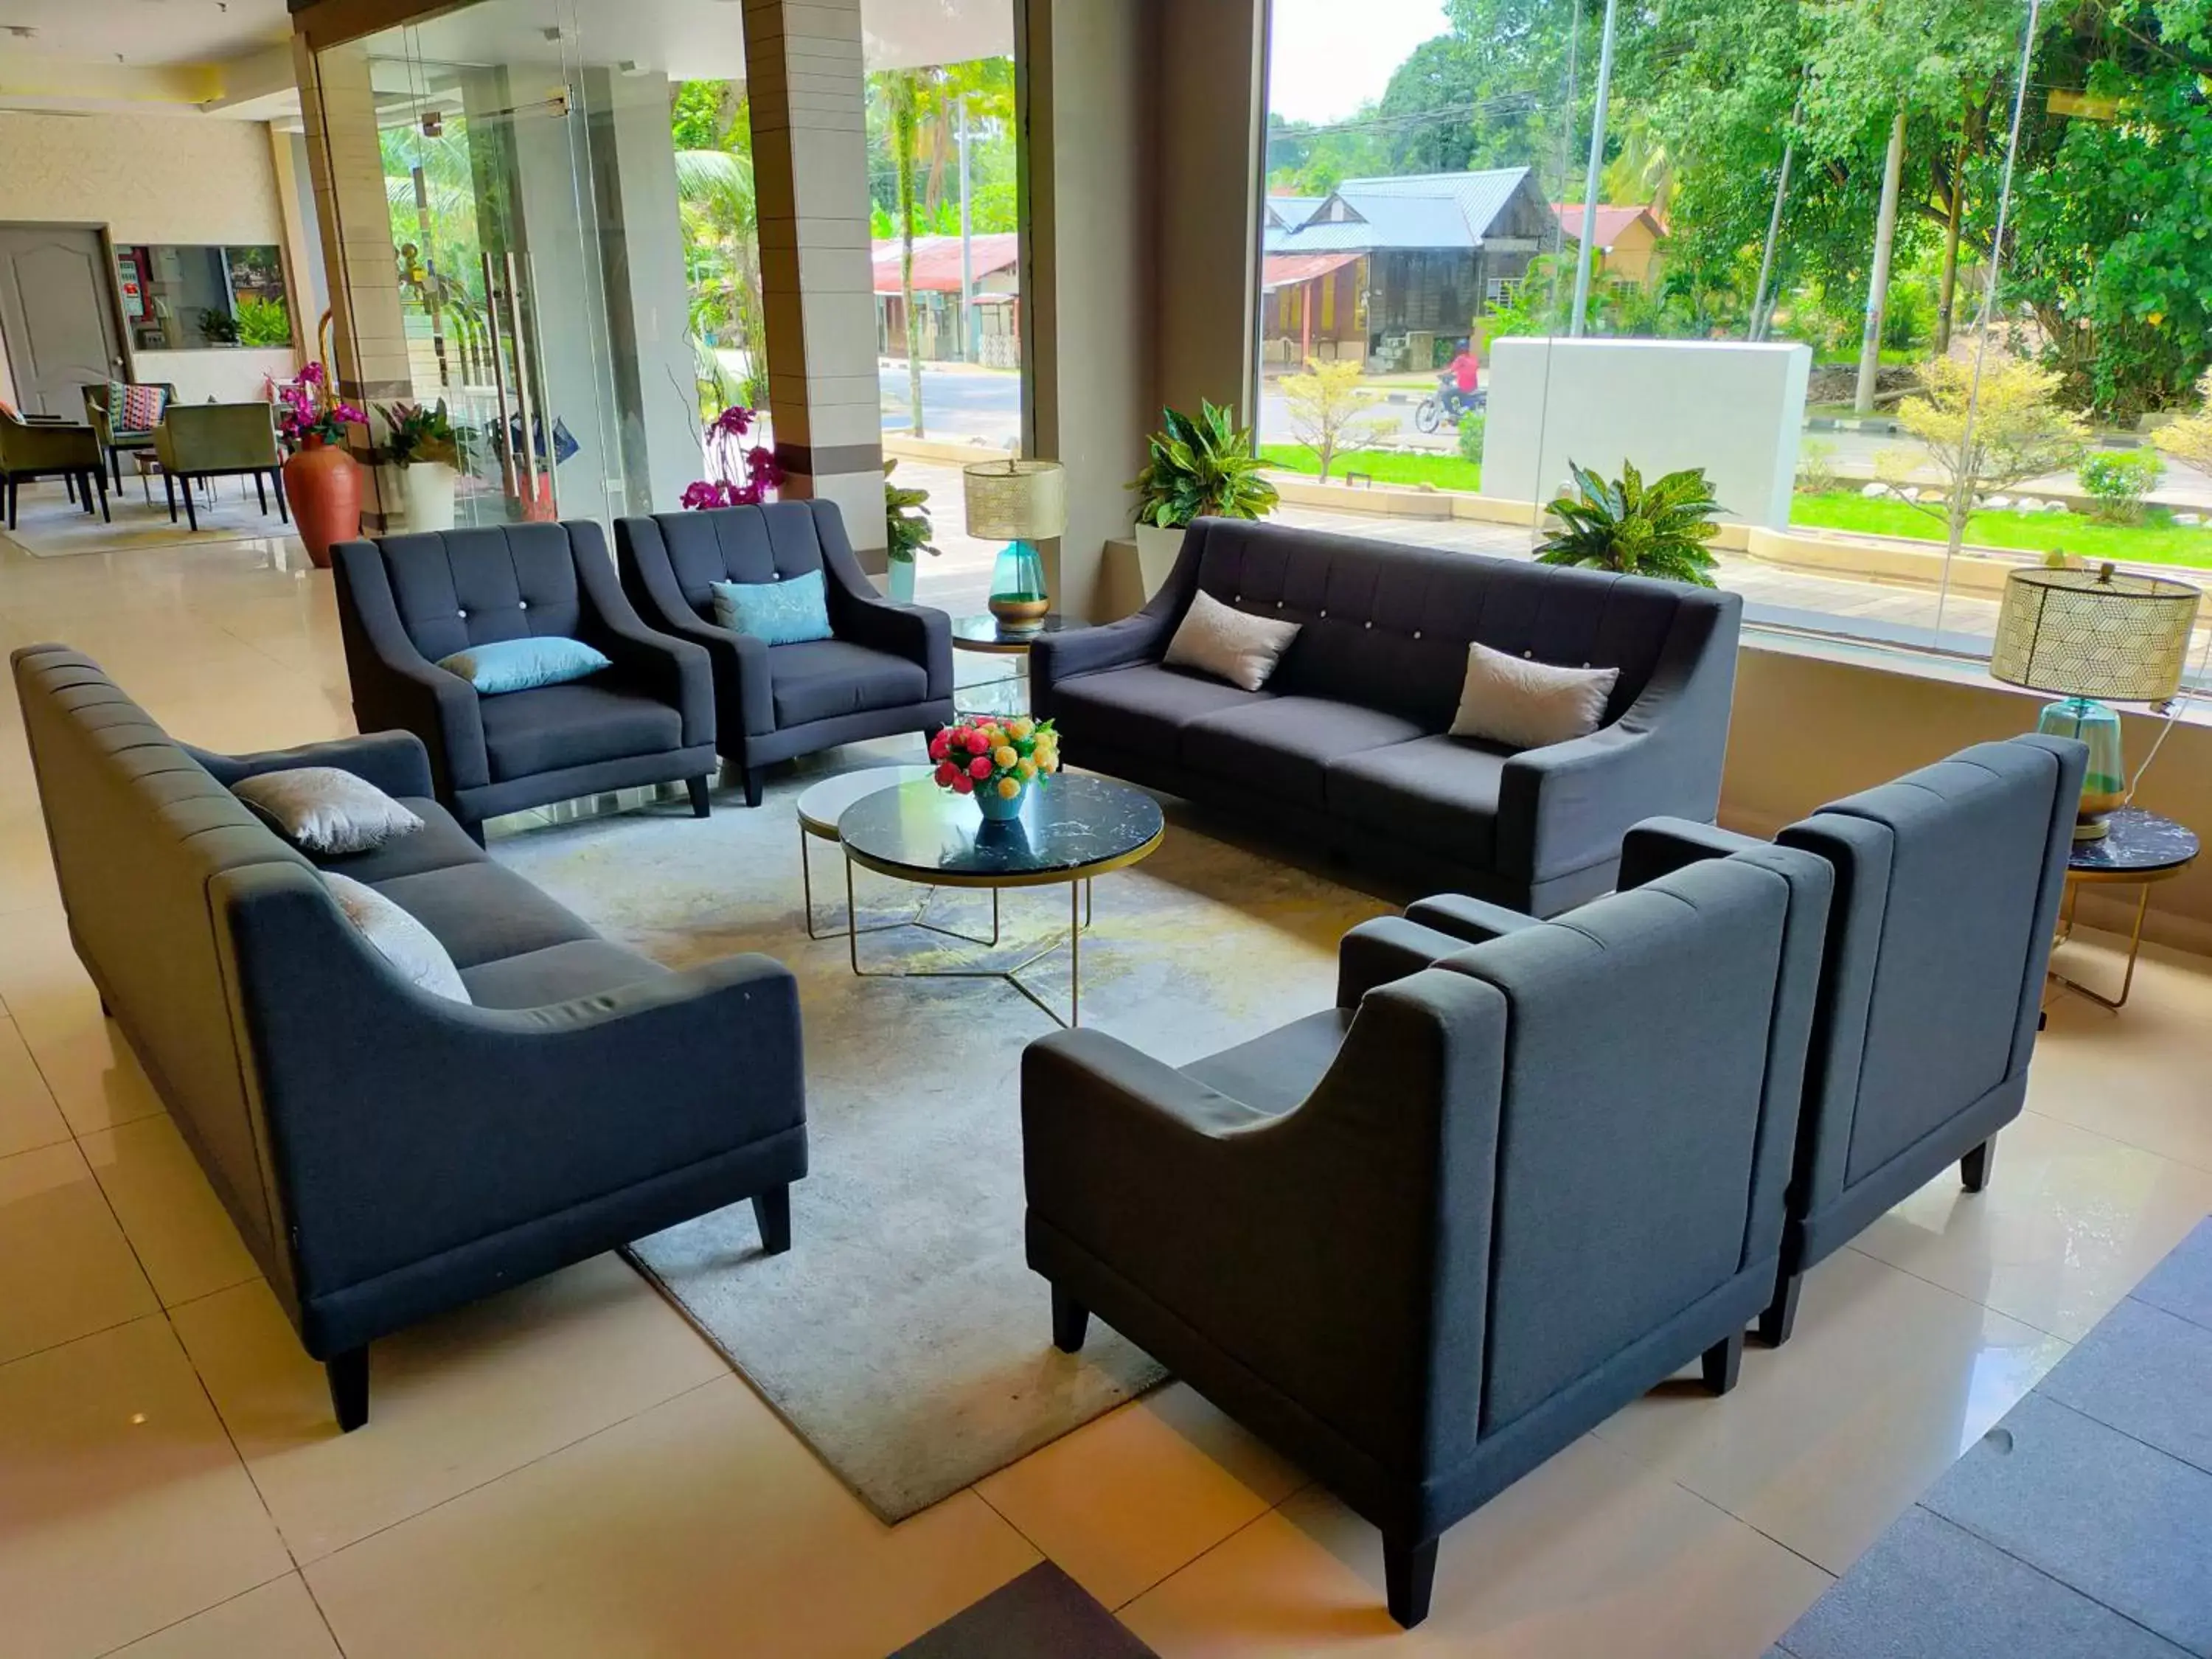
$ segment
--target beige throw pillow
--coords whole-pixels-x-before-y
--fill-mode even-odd
[[[426,927],[402,908],[372,888],[342,874],[326,872],[321,877],[343,912],[372,948],[386,958],[407,982],[433,995],[465,1004],[473,1002],[447,951]]]
[[[1584,736],[1598,729],[1620,672],[1617,668],[1562,667],[1498,652],[1479,643],[1471,643],[1461,701],[1449,732],[1455,737],[1475,738],[1520,749],[1545,747]]]
[[[263,816],[286,838],[310,852],[328,854],[354,854],[374,849],[392,836],[422,830],[422,819],[375,786],[339,768],[301,767],[261,773],[233,785],[233,793]]]
[[[1231,607],[1201,591],[1196,592],[1164,655],[1165,665],[1194,669],[1253,692],[1261,690],[1301,629],[1298,623],[1263,618]]]

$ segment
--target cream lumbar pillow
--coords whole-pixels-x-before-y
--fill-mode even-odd
[[[1508,654],[1471,642],[1461,700],[1449,733],[1453,736],[1480,738],[1522,749],[1543,747],[1585,736],[1597,729],[1619,677],[1619,668],[1568,668]]]
[[[1191,668],[1224,680],[1251,692],[1261,690],[1301,629],[1299,623],[1264,618],[1235,609],[1197,591],[1164,655],[1165,665]]]
[[[233,793],[270,821],[286,839],[311,852],[337,855],[373,850],[394,836],[416,832],[424,826],[421,817],[371,783],[339,768],[303,767],[261,773],[233,785]]]
[[[433,995],[465,1004],[473,1002],[447,951],[424,925],[396,903],[368,886],[343,875],[325,871],[321,877],[343,912],[370,946],[381,956],[410,984]]]

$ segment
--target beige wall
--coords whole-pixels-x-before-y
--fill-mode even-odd
[[[118,243],[282,245],[284,238],[266,124],[196,115],[76,117],[17,112],[0,125],[0,221],[105,224]]]
[[[2000,739],[2032,728],[2041,699],[2001,686],[1927,678],[1870,663],[1834,661],[1751,645],[1741,655],[1721,816],[1730,827],[1765,836],[1841,795],[1881,782],[1976,742]],[[2136,803],[2175,818],[2204,836],[2212,834],[2212,728],[2177,725],[2146,777]],[[2212,951],[2212,857],[2154,890],[2146,936],[2197,951]],[[2085,895],[2080,916],[2085,924],[2125,927],[2131,918],[2136,889]],[[2123,710],[2130,766],[2146,757],[2161,720]]]

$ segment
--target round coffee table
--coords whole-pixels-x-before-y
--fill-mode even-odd
[[[865,797],[911,782],[931,779],[934,768],[926,764],[893,764],[841,773],[819,781],[801,793],[796,803],[806,930],[811,939],[833,938],[836,929],[817,930],[811,892],[809,839],[836,842],[838,821],[848,809]],[[848,914],[847,931],[879,932],[913,925],[975,944],[998,944],[998,913],[994,894],[992,933],[988,940],[930,921],[927,916],[933,892],[926,896],[912,918],[859,926]]]
[[[2140,890],[2122,984],[2117,999],[2106,996],[2053,969],[2051,975],[2057,983],[2115,1012],[2125,1006],[2131,991],[2152,884],[2180,875],[2200,854],[2200,838],[2185,825],[2146,809],[2123,805],[2106,816],[2107,834],[2101,838],[2075,843],[2069,860],[2064,915],[2057,942],[2070,938],[2080,888],[2087,884],[2137,884]]]
[[[1062,774],[1026,793],[1018,817],[996,823],[983,818],[975,801],[924,780],[866,794],[847,808],[838,822],[837,836],[847,855],[848,949],[853,972],[860,976],[995,978],[1010,984],[1058,1024],[1072,1028],[1080,1023],[1080,933],[1088,921],[1086,897],[1095,877],[1135,863],[1158,848],[1165,827],[1158,802],[1139,790],[1106,778]],[[896,970],[863,969],[859,957],[858,931],[850,926],[852,871],[855,866],[909,882],[931,885],[987,889],[998,890],[1066,884],[1070,890],[1070,927],[1066,935],[1071,969],[1070,1005],[1065,1019],[1019,976],[1060,948],[1058,936],[1012,967]]]

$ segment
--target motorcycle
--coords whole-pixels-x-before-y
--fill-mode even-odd
[[[1437,392],[1421,399],[1414,410],[1414,425],[1422,434],[1433,434],[1439,428],[1448,413],[1455,429],[1468,413],[1484,411],[1486,408],[1486,391],[1480,386],[1469,393],[1460,393],[1453,376],[1447,373],[1441,380]]]

